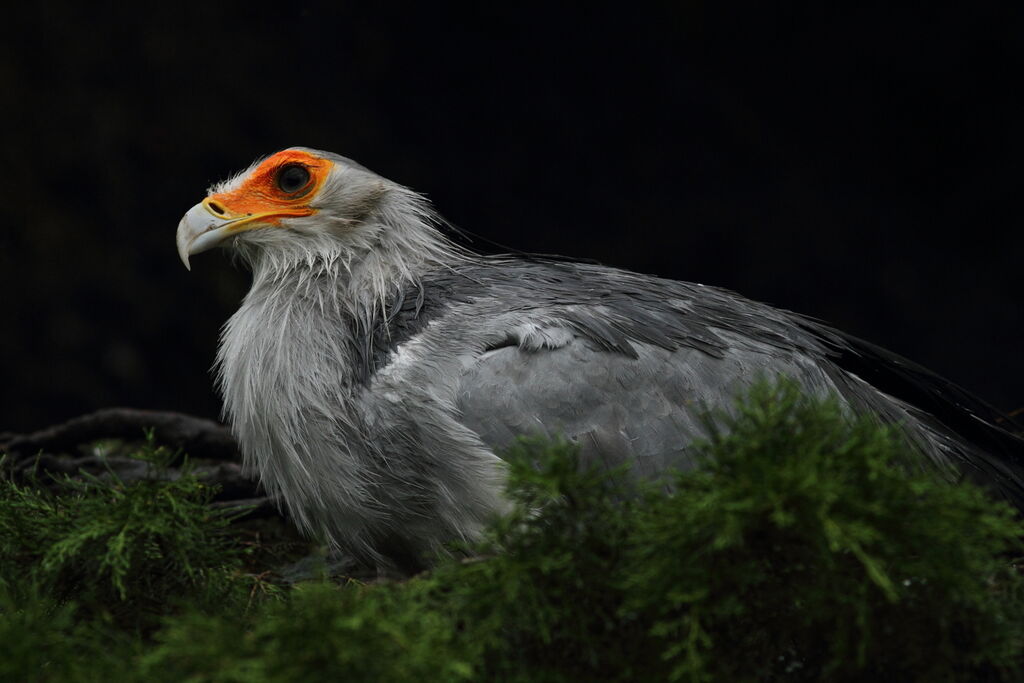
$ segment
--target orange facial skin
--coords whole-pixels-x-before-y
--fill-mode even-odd
[[[279,226],[281,217],[309,216],[316,213],[316,209],[310,208],[307,202],[320,188],[329,175],[331,163],[307,152],[295,150],[285,150],[269,157],[253,170],[240,187],[230,192],[218,193],[209,196],[202,202],[211,213],[222,218],[241,219],[232,223],[230,229],[240,230],[255,226],[251,223]],[[310,178],[306,184],[295,192],[286,193],[277,186],[277,176],[281,169],[291,165],[300,165],[308,171]]]

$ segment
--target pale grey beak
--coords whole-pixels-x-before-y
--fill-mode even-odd
[[[188,210],[180,222],[177,230],[176,241],[179,255],[186,268],[190,270],[189,256],[206,251],[218,245],[230,236],[229,226],[245,218],[224,218],[216,215],[207,207],[206,203],[202,202]]]

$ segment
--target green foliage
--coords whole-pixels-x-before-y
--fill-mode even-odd
[[[173,621],[159,636],[159,645],[141,661],[144,680],[215,681],[246,683],[306,680],[312,676],[318,680],[398,681],[457,681],[473,679],[473,669],[458,635],[456,623],[426,600],[419,585],[339,586],[318,582],[297,586],[287,600],[268,603],[246,620],[247,630],[241,635],[237,621],[220,617],[192,614]]]
[[[20,586],[30,581],[59,603],[72,600],[82,609],[92,614],[112,616],[138,626],[156,625],[149,617],[162,614],[182,596],[222,599],[230,589],[232,576],[240,566],[240,553],[225,532],[231,518],[208,507],[213,491],[191,474],[186,466],[177,478],[157,476],[127,485],[111,473],[101,478],[83,474],[78,480],[67,477],[57,480],[53,491],[34,485],[19,485],[11,481],[0,482],[0,555],[5,559],[0,569],[0,580],[10,586]],[[158,465],[170,456],[150,445],[141,456]]]
[[[1022,580],[1010,560],[1020,549],[1020,527],[1012,512],[969,485],[954,486],[892,466],[913,456],[897,433],[868,418],[852,421],[836,403],[805,398],[789,383],[758,386],[700,447],[701,468],[647,488],[622,475],[582,468],[573,445],[523,442],[509,454],[511,513],[496,522],[468,559],[445,559],[433,572],[399,583],[333,585],[325,580],[211,607],[209,585],[255,587],[252,579],[228,581],[238,557],[221,536],[225,520],[210,512],[201,486],[190,478],[125,485],[89,480],[53,497],[8,484],[0,501],[0,549],[15,562],[0,569],[9,589],[0,599],[0,678],[63,680],[106,678],[154,681],[427,680],[573,681],[578,680],[1020,680],[1024,624]],[[140,633],[94,607],[103,601],[154,614],[174,591],[193,606],[167,610],[160,630]],[[59,603],[70,598],[89,609]]]
[[[485,559],[449,563],[435,570],[432,580],[438,605],[463,624],[467,638],[484,647],[484,680],[584,680],[609,677],[615,671],[628,678],[632,643],[639,631],[618,613],[623,601],[621,577],[627,569],[632,517],[622,470],[606,472],[580,467],[576,447],[563,442],[548,444],[536,441],[522,441],[505,456],[510,466],[508,493],[515,506],[512,513],[494,522],[487,539],[478,550]]]
[[[872,676],[893,680],[973,680],[1006,674],[1019,663],[1023,621],[1020,576],[1008,565],[1007,554],[1019,551],[1020,529],[1009,507],[991,502],[978,488],[940,483],[921,475],[908,475],[891,465],[908,460],[907,445],[895,432],[866,417],[851,423],[837,402],[808,400],[792,384],[758,386],[724,430],[714,429],[700,472],[676,476],[676,496],[651,496],[636,516],[629,572],[624,576],[628,609],[644,614],[675,680],[743,680],[790,679],[863,680]]]
[[[1020,529],[1010,509],[970,486],[954,486],[894,467],[915,457],[898,433],[870,418],[852,420],[836,402],[807,399],[792,383],[759,384],[731,417],[708,423],[713,437],[701,448],[702,469],[675,475],[673,496],[651,487],[640,500],[624,487],[624,478],[580,470],[572,448],[524,446],[512,458],[510,492],[518,510],[495,526],[485,550],[493,556],[487,561],[435,571],[446,602],[473,637],[486,645],[483,665],[488,677],[507,680],[650,679],[691,680],[861,680],[870,676],[925,680],[1013,679],[1019,665],[1024,623],[1021,579],[1007,557],[1020,549]]]
[[[24,581],[18,587],[0,586],[0,681],[57,681],[126,680],[131,673],[130,666],[132,655],[139,648],[132,638],[101,623],[89,623],[76,619],[74,605],[57,603],[33,584]]]

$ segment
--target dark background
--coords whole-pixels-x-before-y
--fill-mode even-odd
[[[659,275],[724,286],[760,300],[816,316],[919,361],[1009,411],[1023,405],[1021,164],[1024,140],[1021,3],[966,4],[954,9],[919,3],[835,13],[797,11],[791,5],[685,2],[555,11],[551,6],[446,10],[433,3],[370,10],[365,3],[280,3],[263,12],[246,3],[210,4],[203,12],[157,3],[151,7],[62,2],[6,10],[0,53],[4,174],[0,186],[0,269],[2,292],[0,430],[25,431],[107,405],[171,409],[212,416],[219,410],[209,374],[219,325],[232,313],[248,282],[219,252],[195,258],[191,275],[179,263],[173,240],[178,219],[217,180],[280,148],[297,144],[337,151],[428,195],[447,219],[478,236],[473,247],[494,252],[491,241],[522,250],[566,254]]]

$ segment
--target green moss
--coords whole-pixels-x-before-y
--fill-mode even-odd
[[[54,496],[7,484],[0,502],[0,549],[15,562],[0,570],[10,589],[0,602],[1,678],[67,680],[96,677],[157,681],[286,681],[306,678],[366,680],[740,680],[1019,680],[1024,632],[1024,592],[1011,558],[1020,553],[1020,526],[1010,510],[969,485],[954,486],[893,466],[914,457],[898,434],[870,419],[850,420],[835,403],[808,399],[784,382],[759,386],[702,448],[703,468],[671,476],[672,493],[638,486],[621,472],[603,473],[582,468],[571,445],[524,442],[509,454],[511,515],[496,521],[470,560],[444,559],[434,571],[404,582],[366,585],[319,582],[262,592],[252,578],[238,574],[238,553],[222,534],[227,521],[207,508],[208,491],[191,478],[126,485],[88,480]],[[148,615],[146,619],[127,619],[110,604]],[[154,631],[136,626],[162,615],[162,626]]]

